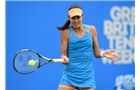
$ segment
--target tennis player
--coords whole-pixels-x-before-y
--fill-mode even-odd
[[[95,77],[94,73],[94,69],[92,65],[92,53],[94,50],[94,55],[97,59],[98,58],[104,57],[116,62],[119,60],[119,56],[113,53],[116,51],[112,50],[101,51],[98,44],[97,36],[97,32],[95,26],[91,25],[83,24],[82,22],[83,16],[83,12],[82,8],[78,5],[75,5],[75,4],[71,6],[70,7],[68,10],[68,16],[69,18],[65,24],[61,27],[56,27],[59,29],[57,30],[62,30],[61,37],[62,52],[62,56],[61,56],[64,60],[63,64],[65,64],[65,66],[60,83],[58,89],[59,90],[75,90],[73,89],[78,88],[81,90],[95,90],[96,88]]]

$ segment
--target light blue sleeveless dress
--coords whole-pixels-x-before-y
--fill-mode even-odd
[[[73,31],[71,26],[68,28],[69,32],[70,39],[69,40],[68,45],[68,49],[67,51],[69,60],[70,60],[68,64],[65,65],[61,80],[60,81],[60,86],[61,84],[63,85],[67,85],[80,87],[87,88],[96,88],[94,72],[94,69],[92,65],[92,57],[93,51],[92,46],[93,48],[93,42],[92,37],[89,30],[87,25],[84,25],[85,29],[86,32],[84,36],[79,37],[75,35]]]

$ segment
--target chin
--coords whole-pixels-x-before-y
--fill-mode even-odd
[[[79,29],[81,27],[76,27],[74,28]]]
[[[80,27],[80,25],[76,26],[74,26],[74,28],[79,29]]]

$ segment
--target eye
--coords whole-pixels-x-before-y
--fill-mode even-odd
[[[80,19],[80,16],[76,16],[77,19]]]
[[[76,17],[72,17],[73,21],[75,18]]]

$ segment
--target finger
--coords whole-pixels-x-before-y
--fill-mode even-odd
[[[64,61],[63,60],[62,64],[68,64],[69,63],[69,59],[67,57],[63,57]]]
[[[116,62],[120,61],[118,59],[114,59],[115,63]]]
[[[119,56],[114,54],[113,57],[114,58],[119,60],[121,58]]]
[[[116,55],[113,55],[113,59],[114,58],[120,59],[120,57]]]
[[[112,58],[109,59],[114,62],[115,61],[116,63],[116,60]]]
[[[60,63],[64,64],[68,64],[68,62],[64,61]]]
[[[109,59],[114,62],[118,62],[118,60],[116,59]]]
[[[115,50],[108,50],[111,52],[115,52]]]
[[[116,57],[111,57],[110,60],[113,61],[118,62],[119,59],[115,58]]]
[[[113,58],[113,61],[118,62],[120,60],[117,58]]]

